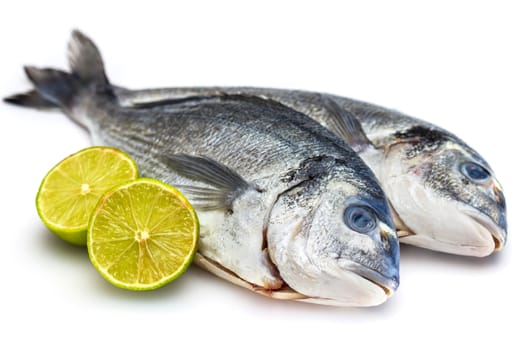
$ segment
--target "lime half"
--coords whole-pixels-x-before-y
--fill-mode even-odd
[[[58,236],[64,240],[77,245],[86,245],[86,232],[90,216],[101,196],[116,185],[138,178],[138,170],[134,161],[123,152],[113,148],[96,146],[84,149],[64,159],[50,170],[41,183],[36,199],[36,205],[39,216],[47,227]]]
[[[187,200],[177,189],[156,180],[143,178],[121,185],[104,195],[98,203],[88,226],[87,243],[90,260],[98,271],[111,283],[121,288],[135,290],[149,290],[158,288],[180,276],[190,264],[196,251],[199,229],[199,225],[196,213]]]

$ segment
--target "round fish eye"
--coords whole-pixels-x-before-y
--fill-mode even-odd
[[[461,170],[462,174],[470,180],[476,183],[482,183],[488,180],[492,176],[485,168],[478,164],[471,162],[466,162],[461,165]]]
[[[347,226],[354,231],[361,233],[367,233],[375,229],[376,225],[376,216],[368,208],[361,206],[352,206],[345,209],[344,214],[344,221]]]

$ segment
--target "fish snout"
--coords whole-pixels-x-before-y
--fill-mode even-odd
[[[399,281],[400,283],[398,268],[394,268],[392,271],[389,266],[387,270],[387,275],[366,268],[362,268],[356,269],[356,273],[357,273],[362,277],[368,280],[376,285],[382,289],[385,293],[387,297],[392,296],[399,286]]]
[[[397,289],[398,289],[400,280],[399,279],[399,274],[398,274],[386,279],[385,279],[380,282],[374,282],[378,285],[384,290],[386,295],[388,297],[392,296]]]
[[[494,198],[498,206],[501,210],[506,210],[506,202],[503,189],[500,183],[495,179],[494,178],[492,186],[492,190],[494,195]]]
[[[398,238],[396,229],[392,226],[388,225],[384,223],[380,223],[380,233],[384,248],[387,253],[385,261],[385,265],[383,273],[387,278],[387,279],[381,281],[385,283],[383,287],[390,290],[390,295],[399,287],[399,269],[400,251]]]
[[[466,211],[467,215],[473,220],[477,228],[480,250],[476,256],[483,257],[491,254],[492,252],[500,250],[504,247],[507,237],[506,213],[504,207],[502,210],[498,210],[498,216],[497,220],[490,216],[473,210]]]
[[[493,252],[501,250],[504,246],[506,242],[507,236],[506,202],[502,186],[494,177],[486,186],[490,201],[481,211],[475,208],[471,208],[465,212],[472,219],[476,225],[479,236],[480,252],[479,256],[484,256],[489,255]]]
[[[497,209],[497,221],[490,230],[490,225],[487,225],[487,229],[489,229],[492,234],[494,240],[495,246],[495,251],[502,249],[506,242],[507,234],[506,204],[506,201],[503,189],[500,183],[495,179],[493,179],[492,189]]]
[[[387,296],[391,296],[397,289],[399,286],[399,278],[398,278],[391,280],[393,282],[388,286],[387,287],[383,286],[383,288]]]

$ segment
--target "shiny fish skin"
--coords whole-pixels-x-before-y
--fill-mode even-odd
[[[397,289],[399,282],[399,246],[387,201],[373,173],[347,144],[310,118],[279,103],[254,97],[222,95],[203,99],[183,101],[165,106],[121,106],[105,75],[100,55],[94,44],[80,32],[74,32],[69,49],[72,74],[57,70],[26,67],[26,73],[36,90],[6,98],[7,102],[30,107],[58,107],[66,114],[89,131],[95,144],[108,145],[122,149],[135,159],[143,176],[153,177],[178,187],[196,208],[201,226],[201,232],[197,262],[215,274],[234,283],[275,298],[292,299],[316,303],[351,306],[370,306],[382,303]],[[354,223],[347,214],[357,209],[361,212]]]
[[[362,151],[355,149],[377,176],[389,199],[400,235],[400,242],[414,245],[428,249],[455,254],[484,257],[504,247],[507,237],[506,205],[502,188],[487,162],[474,150],[453,134],[434,125],[398,112],[371,104],[342,97],[312,92],[242,87],[223,88],[219,87],[197,88],[174,88],[139,90],[115,89],[118,99],[124,105],[166,103],[186,98],[199,98],[227,93],[250,95],[277,101],[309,116],[337,134],[352,144],[352,135],[337,133],[332,122],[334,116],[323,100],[327,97],[336,102],[343,109],[358,119],[367,137],[375,147]],[[483,183],[471,182],[459,169],[466,161],[480,165],[490,173],[491,177]]]

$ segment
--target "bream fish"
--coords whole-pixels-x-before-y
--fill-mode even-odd
[[[309,116],[323,125],[351,145],[374,172],[388,197],[401,242],[429,249],[453,254],[483,257],[503,248],[507,238],[506,204],[502,188],[489,164],[473,149],[452,133],[429,123],[380,106],[337,96],[303,91],[254,88],[228,88],[213,87],[209,88],[178,88],[139,90],[114,88],[121,105],[167,105],[182,99],[196,99],[225,94],[243,94],[274,100]],[[362,129],[354,123],[356,119],[361,125]]]
[[[90,132],[94,144],[112,146],[124,150],[137,161],[141,175],[156,178],[178,187],[196,208],[202,226],[196,262],[204,268],[229,281],[270,297],[336,305],[369,306],[383,303],[399,285],[399,245],[387,200],[373,173],[347,144],[312,119],[277,102],[254,97],[225,94],[161,105],[121,106],[105,74],[102,58],[92,41],[75,30],[69,45],[70,73],[58,70],[26,67],[26,73],[36,90],[6,98],[7,102],[35,108],[57,107]]]

